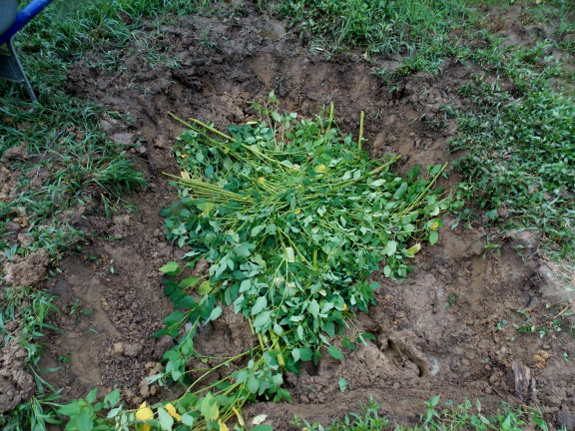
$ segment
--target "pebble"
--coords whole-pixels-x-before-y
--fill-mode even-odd
[[[125,348],[125,346],[123,342],[118,342],[120,343],[114,343],[112,349],[112,354],[118,356],[116,355],[120,355],[124,354]]]

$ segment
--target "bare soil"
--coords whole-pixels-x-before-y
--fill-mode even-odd
[[[146,174],[151,188],[127,197],[138,209],[107,220],[91,209],[65,216],[72,226],[93,234],[80,253],[64,258],[57,273],[44,286],[59,296],[56,303],[62,312],[52,315],[52,324],[65,332],[47,334],[41,368],[63,367],[60,371],[42,374],[45,379],[63,390],[67,399],[83,397],[95,386],[102,395],[118,386],[129,406],[176,396],[168,390],[142,384],[143,378],[156,372],[164,352],[174,344],[170,338],[155,339],[152,334],[161,328],[163,318],[172,312],[172,304],[163,294],[162,274],[156,269],[187,252],[167,242],[160,210],[175,200],[176,193],[162,172],[177,174],[179,170],[171,147],[183,129],[166,114],[213,122],[219,129],[257,119],[252,103],[265,100],[273,89],[283,108],[307,118],[334,101],[339,128],[357,135],[360,111],[365,111],[370,154],[374,159],[390,152],[402,155],[401,172],[416,164],[439,163],[459,157],[446,151],[446,142],[456,131],[456,124],[445,123],[438,106],[466,104],[456,93],[458,86],[469,78],[470,70],[455,60],[446,62],[440,75],[418,74],[407,78],[397,91],[390,92],[363,56],[351,54],[328,59],[310,52],[301,39],[278,22],[247,7],[244,14],[211,17],[189,16],[158,27],[152,22],[145,23],[136,41],[125,49],[114,49],[106,56],[116,58],[116,69],[106,69],[102,53],[90,53],[69,74],[69,90],[77,96],[101,103],[116,114],[100,121],[108,136],[122,144]],[[423,402],[440,393],[443,401],[481,398],[485,411],[494,412],[502,401],[542,406],[550,419],[575,411],[575,380],[570,359],[575,356],[575,342],[569,331],[530,334],[517,332],[530,315],[529,325],[547,326],[562,307],[571,280],[558,277],[558,268],[537,254],[537,237],[529,230],[496,237],[482,218],[468,227],[447,216],[437,245],[424,247],[415,260],[415,270],[404,283],[393,282],[377,272],[373,276],[382,286],[377,292],[377,303],[367,314],[359,313],[355,325],[375,335],[377,340],[354,351],[345,351],[345,360],[338,361],[327,356],[316,366],[306,366],[300,376],[285,376],[294,404],[260,403],[246,408],[247,419],[265,412],[266,422],[280,429],[292,429],[293,415],[325,424],[358,408],[372,395],[392,421],[415,424]],[[199,334],[201,353],[227,356],[250,345],[249,329],[231,314]],[[515,387],[519,367],[528,367],[532,378]],[[350,384],[343,394],[337,382],[343,376]],[[495,243],[501,246],[492,250],[485,246]],[[451,184],[458,178],[453,171]]]

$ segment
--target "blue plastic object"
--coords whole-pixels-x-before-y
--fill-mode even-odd
[[[0,54],[0,79],[4,79],[23,84],[32,100],[36,101],[37,99],[29,83],[13,45],[13,39],[18,31],[22,29],[28,22],[41,12],[44,8],[50,4],[53,0],[33,0],[29,3],[19,12],[15,14],[18,4],[17,0],[0,0],[0,45],[7,43],[10,55],[6,55]]]

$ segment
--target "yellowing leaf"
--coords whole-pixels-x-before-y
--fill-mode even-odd
[[[409,257],[413,257],[421,248],[421,244],[419,243],[416,244],[408,249],[407,250],[407,254]]]
[[[182,178],[189,179],[190,179],[190,177],[188,173],[184,171],[181,171],[180,173]]]
[[[220,419],[218,421],[219,426],[219,430],[222,431],[229,431],[229,429],[224,422]]]
[[[170,417],[171,416],[177,420],[177,421],[181,421],[181,417],[177,412],[174,406],[170,403],[165,406],[166,411],[169,413]]]
[[[437,221],[435,221],[431,227],[430,230],[435,231],[439,226],[439,222]]]
[[[264,183],[266,181],[264,177],[259,177],[257,181],[260,183]]]
[[[317,173],[327,173],[329,169],[328,168],[326,165],[322,164],[320,164],[314,168],[314,171]]]
[[[135,419],[139,421],[144,421],[153,419],[154,415],[152,409],[148,407],[146,402],[144,401],[140,407],[137,411],[135,415]],[[141,424],[137,426],[137,431],[149,431],[151,427],[151,424]]]

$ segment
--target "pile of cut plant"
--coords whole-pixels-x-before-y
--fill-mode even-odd
[[[86,411],[96,424],[114,427],[135,422],[161,429],[227,429],[226,422],[234,419],[243,428],[242,405],[257,400],[290,401],[290,394],[283,386],[283,371],[298,372],[303,361],[317,361],[326,353],[341,360],[347,350],[374,337],[358,331],[353,324],[354,310],[366,311],[374,301],[374,291],[379,285],[368,280],[379,269],[389,278],[403,279],[412,268],[410,264],[424,242],[436,243],[442,213],[461,205],[434,186],[447,165],[415,166],[405,178],[394,172],[394,165],[400,157],[391,155],[382,160],[370,160],[362,145],[362,130],[357,143],[335,128],[333,104],[327,118],[299,119],[296,114],[283,114],[260,107],[262,121],[241,126],[229,126],[227,134],[199,121],[177,119],[189,128],[180,136],[175,149],[182,172],[174,181],[180,186],[178,202],[163,211],[169,237],[180,246],[192,246],[183,265],[173,261],[159,269],[167,275],[165,294],[173,300],[176,311],[165,319],[166,327],[156,336],[170,335],[179,341],[165,356],[165,371],[148,379],[163,385],[183,384],[184,392],[177,400],[131,411],[114,408],[102,419],[92,411]],[[194,349],[194,337],[201,327],[232,311],[245,317],[253,333],[254,345],[238,356],[222,358],[207,358]],[[211,264],[207,277],[185,277],[186,271],[203,258]],[[79,407],[76,400],[73,413],[93,408],[89,402]],[[205,366],[207,359],[218,359],[216,367]],[[204,368],[188,367],[199,359]],[[257,425],[259,431],[270,430],[269,425]],[[238,370],[220,377],[226,368]]]

